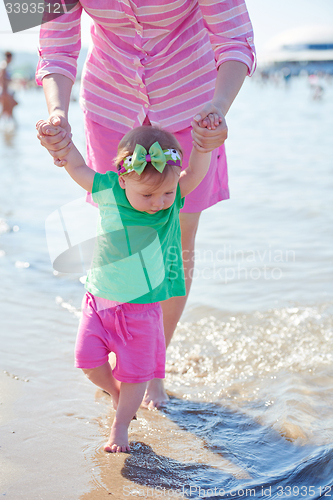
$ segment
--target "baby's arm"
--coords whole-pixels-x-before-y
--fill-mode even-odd
[[[182,197],[187,196],[191,192],[198,186],[205,176],[209,168],[211,157],[211,152],[207,153],[203,152],[199,152],[198,148],[203,149],[199,146],[193,147],[190,155],[189,164],[187,168],[181,172],[179,182]]]
[[[188,167],[181,172],[179,182],[182,197],[186,196],[198,186],[205,176],[209,168],[211,157],[211,153],[205,153],[203,148],[193,141],[193,146],[190,157]],[[215,129],[220,122],[220,117],[215,113],[211,113],[201,121],[210,129]]]
[[[86,190],[91,193],[92,189],[95,172],[86,165],[84,160],[82,156],[75,146],[71,141],[65,148],[58,151],[61,155],[66,154],[62,159],[54,160],[55,164],[60,167],[64,166],[67,171],[74,181]],[[45,122],[38,122],[36,128],[37,126],[38,133],[42,133],[42,128]]]

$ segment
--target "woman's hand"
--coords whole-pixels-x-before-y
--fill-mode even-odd
[[[38,132],[37,136],[40,141],[42,146],[46,148],[53,158],[57,160],[63,158],[67,154],[68,150],[66,147],[71,143],[71,128],[66,118],[61,115],[54,113],[46,122],[41,120],[35,125]]]
[[[206,105],[194,118],[191,124],[193,129],[192,131],[193,145],[198,151],[207,153],[212,151],[223,144],[227,138],[228,130],[225,118],[221,110],[211,102]]]
[[[41,143],[48,151],[54,159],[54,165],[61,167],[67,164],[62,160],[69,152],[72,148],[73,144],[71,140],[72,134],[65,129],[58,125],[56,127],[55,123],[65,125],[64,121],[50,118],[48,121],[40,120],[36,123],[37,136]],[[66,128],[70,130],[69,124]]]

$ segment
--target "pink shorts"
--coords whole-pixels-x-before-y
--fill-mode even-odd
[[[229,197],[227,165],[224,144],[213,151],[210,167],[208,173],[196,189],[186,196],[184,207],[180,212],[191,213],[200,212],[222,200],[230,198]],[[86,160],[89,167],[98,172],[103,173],[109,170],[117,171],[113,162],[117,154],[117,148],[120,141],[124,134],[118,132],[107,128],[91,120],[85,114],[85,124],[87,153]],[[188,166],[188,162],[192,148],[192,138],[191,134],[192,126],[185,129],[174,133],[183,150],[183,159],[182,170]],[[87,200],[91,202],[91,195],[89,194]],[[149,125],[149,120],[144,123]]]
[[[101,366],[107,362],[109,353],[113,351],[116,355],[116,365],[113,371],[114,377],[121,382],[132,383],[141,383],[157,378],[165,378],[165,339],[163,331],[163,318],[160,303],[144,304],[132,304],[115,302],[94,296],[87,291],[82,302],[82,317],[78,331],[75,350],[75,366],[84,369],[91,369]]]

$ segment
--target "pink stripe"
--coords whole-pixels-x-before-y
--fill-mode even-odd
[[[176,103],[180,102],[189,94],[197,96],[201,92],[203,88],[211,89],[213,91],[215,87],[216,71],[215,66],[214,69],[210,68],[210,70],[205,77],[201,76],[197,79],[195,83],[188,78],[187,82],[181,87],[171,86],[162,88],[155,92],[149,94],[149,99],[151,104],[158,107],[158,109],[166,109],[167,107],[166,102],[172,100]],[[210,80],[207,81],[207,79],[210,75]],[[173,104],[169,102],[168,105]]]
[[[103,90],[101,89],[98,81],[93,82],[95,83],[90,82],[86,85],[84,90],[93,94],[99,99],[100,105],[104,100],[103,105],[108,105],[112,110],[112,105],[115,103],[123,108],[125,107],[127,114],[129,110],[137,111],[140,109],[140,105],[136,103],[136,101],[132,93],[122,94],[110,91]]]
[[[167,76],[165,71],[155,73],[150,85],[149,86],[149,92],[155,96],[160,95],[162,98],[166,91],[169,92],[174,89],[181,88],[189,82],[192,82],[195,86],[197,78],[205,78],[204,71],[211,71],[215,68],[214,61],[208,61],[205,57],[198,58],[198,63],[195,68],[188,66],[178,71],[172,72],[169,76],[174,78],[169,78],[169,85],[166,85],[165,81]],[[146,83],[150,84],[150,78]],[[155,88],[157,93],[154,93]],[[216,77],[216,71],[215,73],[215,79]]]
[[[86,102],[86,106],[89,110],[94,112],[97,115],[103,117],[110,118],[111,120],[119,125],[127,125],[128,129],[132,128],[132,120],[126,117],[124,117],[118,113],[118,114],[112,110],[107,110],[104,108],[90,102]]]
[[[211,81],[200,84],[200,81],[198,81],[198,86],[193,86],[185,88],[183,92],[179,96],[177,90],[165,96],[165,98],[160,102],[152,102],[155,110],[162,111],[168,113],[169,115],[172,114],[171,109],[172,105],[177,107],[174,111],[180,111],[181,107],[186,106],[185,102],[191,99],[196,99],[198,95],[198,89],[200,92],[200,96],[207,92],[211,93],[210,94],[210,99],[213,98],[215,78],[215,71],[211,76]],[[207,100],[205,104],[209,101]]]

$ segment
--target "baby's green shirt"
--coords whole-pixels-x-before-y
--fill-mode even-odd
[[[133,208],[127,199],[125,191],[120,187],[117,173],[110,171],[105,174],[95,173],[92,191],[92,196],[99,209],[99,217],[96,240],[92,265],[86,281],[86,289],[96,296],[119,302],[142,303],[151,303],[186,294],[184,274],[181,251],[181,235],[179,219],[179,212],[184,203],[178,184],[175,200],[171,207],[153,214],[139,211]]]

